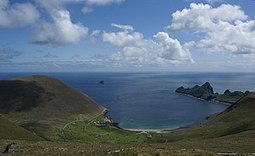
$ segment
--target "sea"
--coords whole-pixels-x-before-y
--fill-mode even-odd
[[[199,123],[208,116],[218,112],[224,111],[229,105],[225,103],[213,102],[206,101],[185,95],[176,93],[175,89],[181,86],[188,87],[192,87],[195,85],[201,85],[208,81],[213,87],[215,92],[222,93],[227,89],[234,91],[247,91],[245,90],[255,91],[255,73],[210,73],[188,72],[111,72],[82,72],[76,73],[72,72],[66,73],[43,73],[35,72],[25,73],[21,72],[13,73],[2,73],[0,75],[0,79],[3,80],[19,76],[42,75],[52,76],[59,79],[74,88],[90,96],[93,100],[107,108],[109,111],[108,115],[115,121],[119,123],[119,127],[132,130],[168,130],[186,127]],[[100,81],[104,81],[104,83],[99,83]]]

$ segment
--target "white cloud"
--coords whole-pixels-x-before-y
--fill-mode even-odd
[[[142,34],[139,32],[135,32],[131,33],[126,31],[122,31],[118,32],[109,32],[111,33],[104,32],[103,35],[103,40],[108,42],[116,46],[125,46],[129,45],[138,44],[143,40],[143,34]]]
[[[207,33],[206,37],[197,42],[194,46],[195,48],[199,48],[208,50],[210,52],[228,52],[234,54],[255,54],[255,21],[253,20],[251,21],[243,22],[239,21],[234,24],[231,24],[227,22],[219,22],[219,24],[211,31]]]
[[[0,3],[0,27],[12,28],[16,27],[20,27],[30,25],[36,21],[40,16],[40,15],[35,6],[34,6],[30,3],[17,3],[11,4],[10,5],[9,0],[1,0]]]
[[[93,11],[93,10],[92,6],[97,5],[105,5],[113,3],[120,3],[125,1],[123,0],[37,0],[41,6],[42,6],[46,9],[50,16],[52,20],[52,22],[46,22],[44,21],[38,24],[37,24],[34,36],[32,40],[33,43],[44,44],[53,44],[57,45],[73,43],[79,42],[81,40],[88,34],[88,28],[83,25],[83,24],[79,22],[77,23],[73,23],[71,17],[70,12],[66,9],[66,5],[69,4],[80,3],[84,3],[85,5],[81,11],[84,13],[87,13]],[[90,36],[93,41],[95,41],[95,37],[100,32],[94,31],[96,32],[92,32],[91,36]]]
[[[9,0],[1,0],[0,3],[0,8],[4,8],[7,7],[7,6],[9,2]]]
[[[162,59],[163,58],[167,60],[170,60],[179,62],[184,61],[189,61],[193,62],[189,51],[183,47],[177,39],[172,39],[167,33],[163,32],[160,32],[155,35],[154,36],[160,49],[159,55]]]
[[[164,32],[160,32],[154,35],[154,40],[144,38],[142,33],[138,32],[129,32],[125,30],[117,32],[108,32],[110,33],[104,32],[103,35],[103,40],[111,44],[120,48],[119,52],[114,53],[111,58],[113,62],[117,65],[126,65],[141,66],[156,65],[160,66],[164,65],[175,64],[185,62],[194,62],[189,51],[181,45],[179,41],[171,38],[168,34]]]
[[[88,13],[93,12],[95,10],[89,7],[85,6],[84,6],[81,11],[81,12],[85,14]]]
[[[236,21],[237,20],[246,20],[248,17],[241,9],[240,7],[235,5],[223,4],[220,6],[216,8],[211,8],[213,7],[207,4],[200,4],[190,3],[190,8],[186,8],[181,11],[176,11],[176,12],[172,14],[172,21],[171,25],[167,26],[167,29],[171,31],[175,31],[188,29],[196,31],[204,31],[210,29],[218,24],[219,21],[232,22]]]
[[[51,12],[51,16],[53,20],[53,22],[52,23],[46,22],[41,23],[38,27],[39,27],[37,31],[35,33],[33,40],[34,43],[45,44],[63,44],[74,43],[79,42],[82,38],[86,36],[88,32],[88,28],[84,26],[80,23],[72,23],[69,11],[65,10],[55,10]]]
[[[81,3],[85,4],[84,9],[83,7],[82,12],[87,13],[93,11],[92,6],[97,5],[105,5],[113,3],[120,3],[126,0],[35,0],[35,4],[29,3],[10,3],[9,0],[0,0],[0,27],[9,28],[20,27],[29,25],[36,29],[34,31],[34,35],[32,38],[32,43],[45,44],[53,44],[57,45],[64,44],[74,43],[78,42],[88,34],[88,28],[81,23],[80,22],[74,23],[71,18],[70,12],[66,8],[66,4]],[[41,20],[39,11],[35,5],[43,8],[50,14],[51,22]],[[94,39],[96,32],[90,36]]]
[[[117,28],[128,31],[133,31],[134,29],[132,26],[128,25],[123,25],[112,23],[111,26]]]
[[[90,35],[90,39],[94,44],[96,42],[97,38],[101,32],[100,30],[93,30],[91,34]]]
[[[105,5],[113,3],[121,3],[125,1],[126,0],[85,0],[87,4],[92,5]]]
[[[198,41],[192,41],[186,44],[189,48],[193,48],[208,52],[224,52],[234,54],[250,54],[255,53],[255,44],[254,46],[255,38],[255,20],[249,20],[249,18],[243,11],[239,6],[224,4],[218,7],[214,8],[207,4],[196,4],[192,3],[188,9],[186,8],[181,11],[177,11],[172,14],[173,19],[171,24],[167,27],[169,31],[180,31],[182,30],[194,32],[202,34]]]
[[[224,3],[226,1],[224,0],[207,0],[205,1],[211,4],[220,3]]]
[[[86,7],[94,5],[106,5],[116,3],[121,3],[125,1],[126,0],[38,0],[45,8],[50,9],[48,8],[53,9],[59,9],[59,8],[63,9],[64,5],[71,3],[84,3],[86,4],[85,8]]]
[[[51,11],[55,9],[64,9],[65,7],[65,5],[70,4],[79,3],[83,3],[87,1],[85,0],[35,0],[46,9],[49,11]]]

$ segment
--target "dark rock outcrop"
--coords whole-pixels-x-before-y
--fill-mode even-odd
[[[206,83],[202,85],[199,89],[200,90],[204,92],[204,93],[213,94],[214,94],[213,88],[212,87],[209,82],[206,82]]]
[[[105,84],[105,80],[104,82],[103,80],[98,83],[100,84]]]
[[[192,88],[186,88],[186,90],[183,86],[176,89],[176,92],[179,93],[188,94],[198,98],[201,98],[205,100],[211,100],[217,97],[214,94],[214,93],[213,89],[209,82],[207,82],[205,83],[201,86],[197,85]]]
[[[224,93],[224,95],[226,95],[230,96],[231,94],[231,92],[227,89]]]
[[[5,147],[5,150],[1,153],[8,153],[15,154],[20,153],[20,151],[19,146],[15,143],[14,142],[9,144]]]

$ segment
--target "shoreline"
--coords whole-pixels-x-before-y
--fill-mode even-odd
[[[194,125],[182,126],[177,128],[173,128],[159,129],[146,129],[136,128],[138,129],[132,128],[122,128],[118,126],[115,126],[116,128],[127,131],[132,132],[148,133],[167,133],[181,130],[189,128],[197,124],[192,124]]]
[[[215,100],[217,99],[211,100],[207,100],[202,98],[196,97],[192,95],[184,93],[180,93],[176,92],[176,93],[187,96],[193,98],[204,101],[218,103],[230,106],[234,104],[233,103],[225,101]]]
[[[121,129],[132,132],[148,133],[166,133],[172,130],[175,130],[173,129],[129,129],[121,128]]]

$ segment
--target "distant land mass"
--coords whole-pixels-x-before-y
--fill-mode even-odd
[[[190,88],[185,88],[182,86],[176,89],[176,92],[179,93],[190,95],[195,97],[203,99],[208,101],[212,100],[216,101],[229,103],[232,104],[236,102],[241,98],[250,93],[249,91],[244,92],[238,91],[231,92],[231,91],[227,89],[223,94],[215,93],[214,92],[213,88],[209,82],[207,82],[202,85],[203,86],[195,85],[194,87]]]

